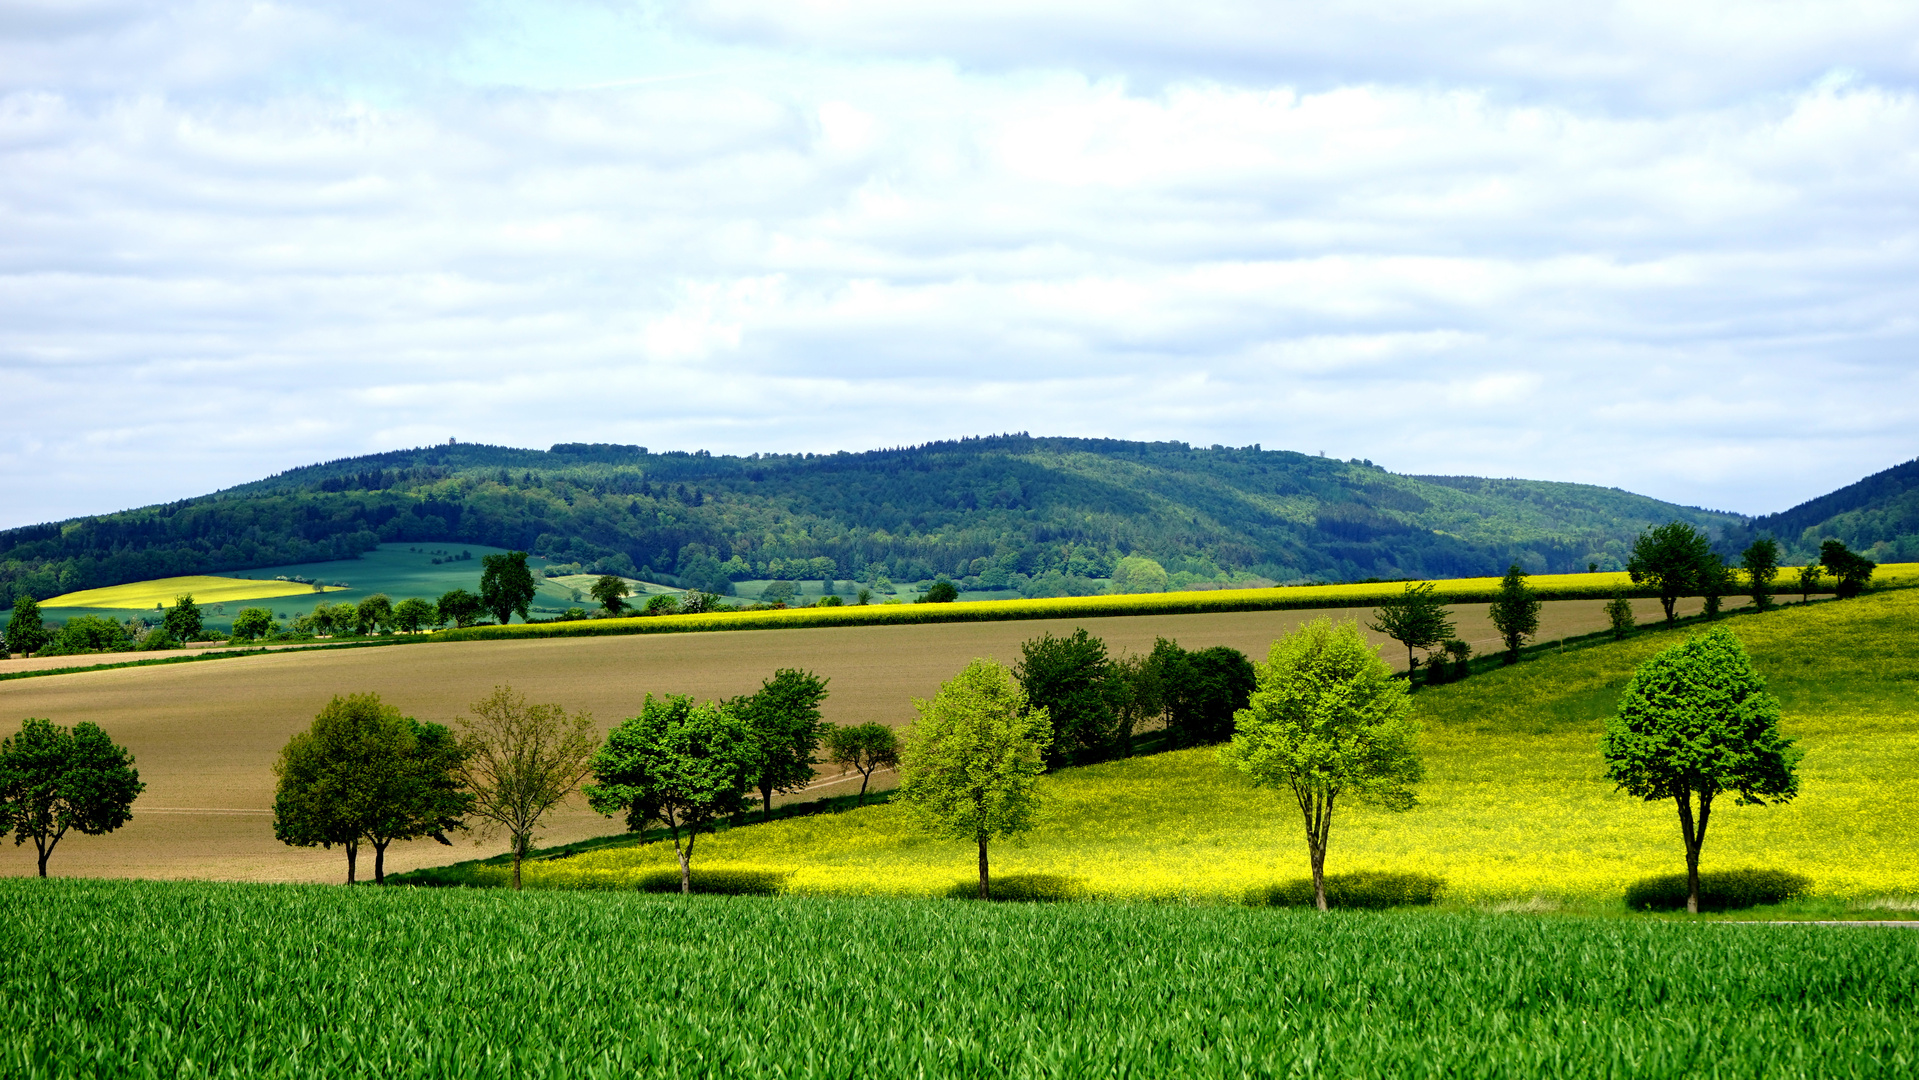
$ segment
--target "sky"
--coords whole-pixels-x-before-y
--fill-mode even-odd
[[[448,440],[528,446],[595,440],[720,453],[856,450],[1007,431],[1245,445],[1367,459],[1394,471],[1590,482],[1743,514],[1773,512],[1919,455],[1919,4],[1873,0],[1550,4],[1487,1],[707,0],[688,3],[0,0],[0,528],[174,500],[323,460]]]

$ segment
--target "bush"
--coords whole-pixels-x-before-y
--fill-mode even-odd
[[[1701,872],[1700,877],[1700,911],[1721,911],[1742,909],[1764,904],[1775,904],[1806,895],[1813,884],[1809,878],[1792,872],[1762,869],[1741,869],[1728,871]],[[1678,873],[1644,878],[1626,889],[1626,903],[1631,910],[1685,910],[1688,895],[1686,874]]]
[[[691,872],[691,890],[695,894],[773,896],[781,893],[791,872],[739,869],[721,869],[703,870],[695,868]],[[676,868],[649,872],[640,877],[636,886],[639,891],[651,893],[679,893],[681,886],[680,871]]]
[[[844,606],[844,601],[839,595],[825,595],[813,606],[820,607],[835,607]]]
[[[1081,879],[1061,875],[1043,874],[1018,874],[990,878],[990,899],[994,901],[1023,902],[1056,902],[1083,898],[1087,891]],[[958,900],[978,900],[979,880],[975,877],[958,882],[947,891],[946,898]]]
[[[1436,902],[1446,886],[1444,879],[1435,875],[1416,872],[1361,871],[1353,873],[1326,875],[1325,882],[1328,905],[1335,908],[1370,909],[1430,905]],[[1249,890],[1246,903],[1256,906],[1310,907],[1314,905],[1313,885],[1309,877]],[[1682,879],[1681,905],[1684,900]]]

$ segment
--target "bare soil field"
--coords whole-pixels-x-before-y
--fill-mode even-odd
[[[273,764],[282,746],[334,695],[369,691],[422,720],[449,723],[498,684],[509,684],[532,700],[588,711],[604,730],[635,713],[646,694],[686,693],[705,700],[751,692],[778,667],[808,668],[831,679],[826,718],[839,724],[911,722],[914,697],[929,697],[970,659],[988,656],[1014,663],[1022,642],[1048,632],[1062,636],[1083,625],[1117,653],[1147,651],[1160,635],[1192,648],[1226,644],[1262,660],[1271,641],[1318,614],[1365,620],[1364,610],[1283,611],[442,643],[319,652],[296,650],[195,663],[64,674],[0,682],[0,732],[12,732],[25,716],[45,717],[63,725],[92,720],[133,752],[147,788],[128,827],[105,837],[69,835],[54,854],[49,870],[60,875],[327,882],[345,874],[342,853],[285,847],[272,835]],[[460,839],[452,849],[424,840],[388,850],[389,871],[444,863],[505,850],[498,839],[479,845]],[[1604,628],[1603,600],[1549,602],[1543,609],[1540,641]],[[551,815],[543,841],[558,843],[619,831],[619,822],[593,814],[577,801]],[[1499,647],[1484,604],[1455,608],[1460,633],[1482,654]],[[33,848],[0,845],[0,875],[34,874]],[[1404,648],[1373,634],[1397,668],[1405,665]],[[1656,600],[1634,604],[1642,624],[1660,618]],[[854,790],[858,776],[821,785],[813,794]]]

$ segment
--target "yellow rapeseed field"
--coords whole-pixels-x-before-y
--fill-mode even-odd
[[[199,605],[310,594],[314,591],[313,586],[296,582],[246,579],[217,576],[181,576],[68,593],[43,601],[42,607],[62,608],[152,609],[157,603],[171,606],[178,595],[190,594]],[[340,591],[329,586],[326,591]]]

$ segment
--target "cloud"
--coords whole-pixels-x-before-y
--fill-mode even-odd
[[[1752,513],[1777,509],[1913,455],[1919,110],[1901,8],[1860,4],[1830,26],[1785,6],[1759,9],[1710,56],[1715,14],[1626,5],[1566,16],[1480,5],[1247,9],[1217,3],[1170,22],[1147,6],[926,7],[911,19],[865,5],[439,6],[396,15],[367,5],[206,5],[17,9],[0,44],[0,384],[11,418],[0,435],[1,526],[181,497],[318,459],[455,437],[527,445],[592,438],[719,451],[854,449],[1001,430],[1251,443],[1370,458],[1397,470],[1579,479]]]

